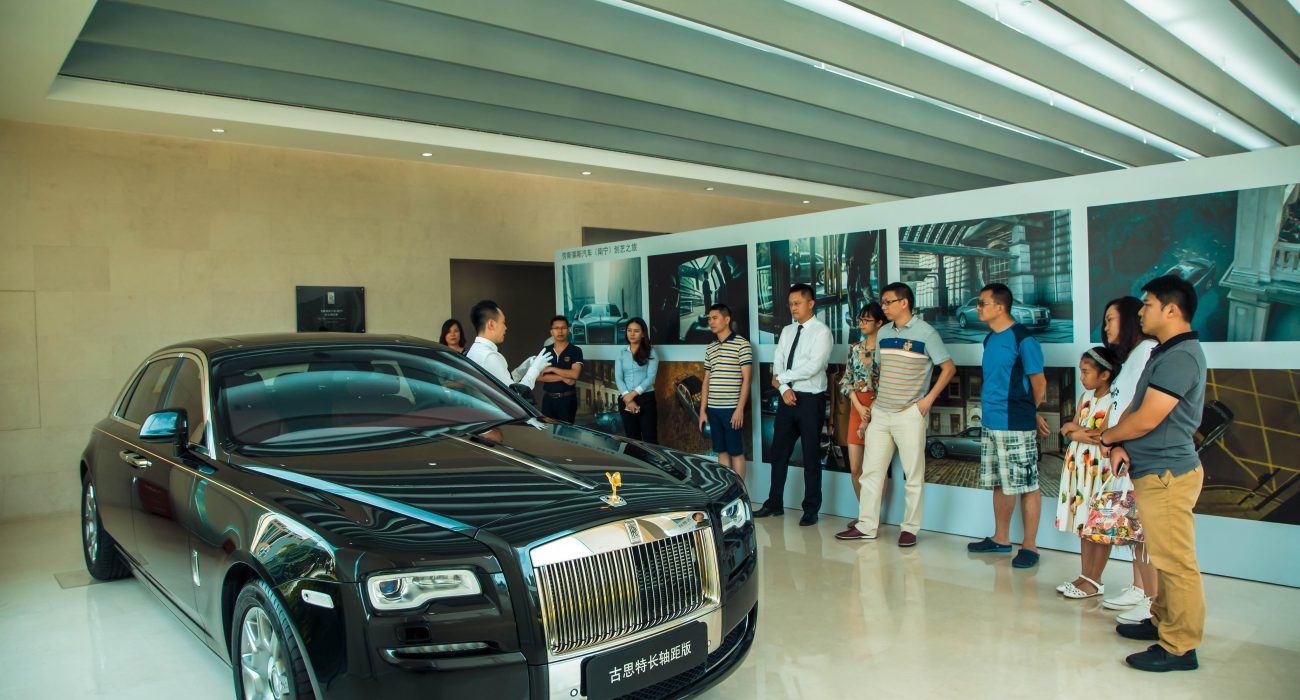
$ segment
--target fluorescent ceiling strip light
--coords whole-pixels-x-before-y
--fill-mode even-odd
[[[1245,148],[1255,150],[1281,145],[1259,130],[1122,49],[1046,5],[1036,2],[996,0],[960,0],[965,4],[1089,68]]]
[[[1068,113],[1169,153],[1185,160],[1202,157],[1199,153],[1143,129],[1135,125],[956,48],[915,32],[884,18],[838,0],[784,0],[787,2],[926,56],[1060,109]],[[991,3],[961,0],[979,10]]]
[[[1300,121],[1300,66],[1274,45],[1270,39],[1232,4],[1218,0],[1127,0],[1130,5],[1160,25],[1167,31],[1294,121]],[[1300,2],[1291,0],[1292,7],[1300,13]]]
[[[933,106],[1041,141],[1123,168],[1128,168],[1132,165],[1061,140],[1020,127],[865,75],[807,56],[789,51],[700,23],[623,0],[597,0],[598,2],[666,22],[819,69],[835,75],[923,102]]]

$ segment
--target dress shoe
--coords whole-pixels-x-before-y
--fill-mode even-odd
[[[816,524],[818,521],[819,517],[817,513],[806,513],[799,519],[799,526],[810,526]]]
[[[898,547],[909,547],[917,545],[917,536],[913,533],[903,531],[898,538]]]
[[[1198,668],[1198,663],[1195,650],[1190,650],[1181,656],[1172,654],[1158,644],[1149,647],[1146,651],[1133,654],[1126,658],[1126,663],[1136,669],[1151,672],[1160,672],[1194,670]]]
[[[1131,639],[1145,641],[1155,641],[1159,640],[1159,636],[1158,629],[1151,619],[1146,619],[1139,623],[1135,624],[1117,624],[1116,629],[1117,633],[1124,637]]]
[[[868,535],[857,529],[855,525],[849,527],[845,530],[836,534],[835,537],[840,540],[874,540],[878,538],[876,534]]]
[[[760,518],[778,516],[783,515],[783,509],[773,508],[765,505],[758,510],[753,512],[752,516],[755,518]]]

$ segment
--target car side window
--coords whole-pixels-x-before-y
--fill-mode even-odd
[[[159,408],[161,399],[173,370],[177,362],[177,358],[167,358],[150,363],[142,373],[134,388],[121,417],[133,423],[142,424],[145,418]]]
[[[182,408],[186,410],[189,423],[190,435],[189,439],[191,443],[203,445],[206,429],[203,392],[200,365],[192,359],[183,359],[163,408]]]

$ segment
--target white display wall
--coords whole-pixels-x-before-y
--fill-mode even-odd
[[[760,340],[760,317],[771,326],[761,289],[779,270],[757,265],[760,244],[883,230],[886,283],[904,278],[901,253],[907,253],[907,275],[934,277],[920,261],[939,259],[949,249],[941,223],[959,222],[979,236],[978,220],[991,220],[1015,228],[1023,215],[1040,214],[1026,225],[1063,235],[1068,211],[1068,251],[1056,255],[1055,271],[1036,270],[1024,283],[1053,310],[1055,341],[1043,343],[1046,364],[1070,373],[1092,341],[1104,298],[1092,298],[1093,290],[1115,288],[1116,269],[1164,270],[1171,262],[1205,287],[1213,304],[1202,339],[1218,395],[1240,407],[1227,460],[1242,471],[1239,482],[1222,484],[1219,507],[1202,500],[1208,510],[1239,513],[1239,518],[1197,514],[1198,558],[1205,572],[1300,587],[1300,527],[1291,518],[1300,495],[1296,456],[1300,454],[1300,403],[1294,402],[1295,372],[1300,368],[1300,317],[1292,293],[1300,288],[1300,241],[1292,242],[1285,215],[1300,180],[1300,146],[1238,155],[913,199],[557,252],[557,309],[585,328],[576,339],[588,361],[613,361],[621,348],[623,315],[647,317],[664,363],[702,363],[705,339],[686,321],[657,323],[653,315],[715,297],[725,287],[731,308],[741,309],[757,363],[771,363],[776,346]],[[991,496],[984,490],[927,482],[923,529],[976,537],[988,535],[992,527]],[[847,473],[823,472],[824,515],[855,516],[857,507]],[[962,263],[1004,270],[1035,256],[1053,255],[1049,244],[1021,238],[1020,259],[1003,249],[993,259]],[[1077,552],[1078,538],[1054,529],[1055,503],[1046,501],[1038,539],[1043,547]],[[748,484],[752,500],[762,501],[768,491],[769,467],[761,462],[761,430],[755,430]],[[681,277],[667,302],[652,284],[652,267],[698,265],[698,277]],[[979,367],[982,345],[954,339],[947,344],[958,367]],[[796,510],[802,497],[802,469],[792,466],[784,502]],[[883,521],[896,524],[902,513],[902,488],[893,487]],[[750,410],[753,427],[763,425],[757,367]],[[796,250],[785,258],[798,265],[830,253]],[[1235,217],[1237,235],[1214,233]],[[838,345],[831,362],[844,362],[848,345]],[[1089,234],[1090,216],[1109,228]],[[1262,226],[1267,235],[1252,237],[1240,232]],[[1276,382],[1290,380],[1292,392],[1277,391]],[[1287,513],[1282,522],[1266,521],[1270,512]],[[1271,229],[1280,205],[1282,230]],[[573,318],[581,311],[590,323]]]

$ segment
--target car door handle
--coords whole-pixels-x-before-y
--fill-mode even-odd
[[[123,450],[119,452],[119,458],[123,461],[132,466],[138,468],[146,468],[152,465],[152,462],[144,458],[137,453]]]

